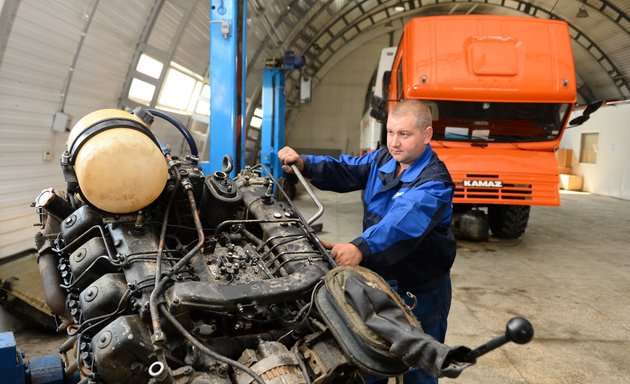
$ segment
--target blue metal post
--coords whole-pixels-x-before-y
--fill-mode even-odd
[[[23,384],[25,381],[25,365],[24,365],[21,353],[17,348],[14,336],[12,332],[4,332],[0,334],[0,381],[4,383],[17,384]]]
[[[261,147],[261,163],[270,168],[276,181],[283,175],[280,162],[277,156],[277,152],[284,146],[285,106],[284,88],[285,84],[284,71],[280,68],[265,68],[263,71],[262,96],[262,108]]]
[[[221,169],[223,156],[229,153],[238,164],[237,149],[237,122],[237,28],[238,24],[237,7],[237,0],[211,0],[210,15],[210,89],[211,93],[210,98],[209,163],[202,163],[202,169],[206,175]]]
[[[248,19],[247,8],[248,0],[243,0],[242,9],[243,7],[242,16],[242,29],[241,52],[241,121],[240,119],[241,126],[241,143],[240,170],[246,167],[246,152],[247,126],[248,122],[245,121],[247,113],[246,112],[246,87],[247,83],[246,79],[247,75],[247,17]]]

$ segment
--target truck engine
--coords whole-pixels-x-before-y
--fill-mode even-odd
[[[84,383],[352,383],[361,371],[382,376],[398,376],[410,367],[403,357],[391,352],[392,341],[373,332],[363,321],[367,317],[338,304],[353,298],[347,293],[336,294],[332,286],[340,277],[379,292],[405,326],[421,334],[421,328],[395,293],[378,277],[366,270],[338,267],[310,226],[261,164],[247,167],[231,179],[231,164],[227,157],[222,170],[204,176],[193,141],[190,155],[178,157],[148,129],[154,116],[146,111],[101,110],[80,119],[71,132],[61,164],[68,189],[62,193],[48,187],[35,200],[43,229],[36,237],[39,266],[47,304],[59,319],[59,329],[67,334],[67,340],[60,346],[65,376]],[[454,350],[433,340],[424,340],[438,358],[422,358],[420,365],[437,375],[453,358]]]

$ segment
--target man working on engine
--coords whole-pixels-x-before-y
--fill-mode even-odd
[[[325,156],[300,155],[290,147],[283,148],[278,154],[286,172],[292,172],[288,164],[295,164],[312,183],[320,189],[344,192],[365,189],[364,204],[363,234],[348,243],[321,243],[329,249],[339,265],[361,265],[377,272],[401,293],[410,292],[417,297],[417,306],[412,310],[421,323],[424,331],[444,343],[451,300],[450,270],[456,254],[456,242],[450,227],[454,186],[448,170],[429,145],[433,133],[431,112],[425,104],[418,100],[404,100],[393,106],[387,122],[387,147],[359,157],[342,156],[338,159]],[[405,374],[405,383],[438,383],[436,379],[416,369]],[[408,297],[402,296],[411,304]]]

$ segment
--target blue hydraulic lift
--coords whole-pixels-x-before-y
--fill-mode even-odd
[[[279,181],[281,174],[281,165],[277,156],[278,151],[284,146],[284,134],[285,104],[284,91],[285,83],[284,72],[280,67],[274,68],[266,68],[263,70],[262,89],[262,122],[260,136],[261,134],[261,163],[271,170],[274,178]]]
[[[297,56],[291,51],[287,51],[283,59],[272,59],[268,65],[263,71],[262,88],[262,115],[261,138],[261,163],[269,168],[272,172],[274,179],[279,180],[282,175],[281,165],[277,155],[278,152],[284,145],[285,109],[285,98],[284,94],[285,84],[285,73],[288,71],[301,68],[304,64],[304,58],[301,56]]]
[[[245,167],[245,143],[246,133],[245,110],[246,58],[246,33],[247,1],[242,2],[242,20],[239,24],[236,0],[212,0],[210,10],[210,98],[209,163],[202,163],[202,168],[205,174],[209,174],[221,168],[223,157],[227,154],[235,160],[237,170]],[[287,71],[301,68],[304,64],[304,58],[288,51],[282,59],[270,59],[270,63],[263,71],[262,98],[261,163],[269,168],[277,181],[282,175],[281,166],[276,154],[284,145],[285,99],[284,95],[285,75]],[[241,53],[239,51],[237,42],[239,25],[242,29]]]
[[[202,169],[206,175],[220,169],[224,155],[228,154],[237,162],[237,168],[244,166],[244,151],[239,151],[238,148],[244,148],[244,134],[240,133],[243,126],[243,118],[245,91],[245,82],[242,78],[246,72],[242,52],[246,52],[246,22],[238,23],[237,0],[210,0],[210,33],[209,62],[210,102],[209,163],[203,161]],[[238,53],[237,46],[239,27],[242,27],[242,51]],[[241,3],[243,10],[243,20],[247,18],[247,0]],[[241,101],[239,109],[239,92]]]

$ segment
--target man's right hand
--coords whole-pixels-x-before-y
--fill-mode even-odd
[[[293,173],[290,165],[295,164],[299,170],[303,171],[304,167],[304,163],[302,159],[298,153],[290,147],[286,146],[278,152],[278,157],[283,165],[282,168],[285,172],[289,173]]]

